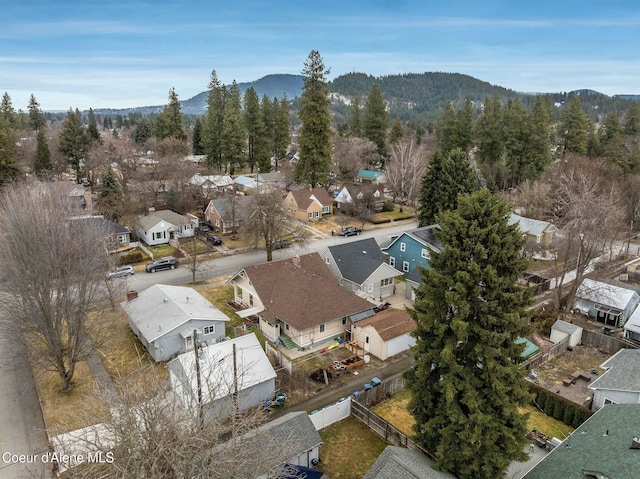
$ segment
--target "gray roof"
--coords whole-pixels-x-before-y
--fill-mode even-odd
[[[552,329],[571,335],[577,330],[582,328],[576,325],[565,321],[560,319],[559,319],[553,324]]]
[[[361,240],[333,246],[328,248],[343,278],[345,278],[355,283],[360,285],[378,269],[381,267],[385,267],[389,268],[390,276],[401,275],[386,263],[385,258],[374,238],[370,238]]]
[[[140,226],[146,231],[152,228],[157,224],[163,221],[172,225],[177,226],[190,223],[190,220],[186,217],[170,210],[162,210],[140,218],[138,222]]]
[[[433,469],[431,460],[419,452],[396,446],[387,446],[365,475],[363,479],[452,479],[456,477],[451,474]]]
[[[638,479],[640,469],[640,449],[631,449],[632,438],[640,436],[640,405],[607,404],[586,421],[558,446],[543,458],[530,472],[525,475],[523,479],[584,479],[588,477],[596,477],[616,479]]]
[[[224,221],[232,221],[232,206],[230,197],[226,195],[218,199],[211,200],[212,205]],[[252,201],[252,197],[245,196],[243,197],[235,197],[235,221],[243,221],[248,217],[249,205]]]
[[[556,230],[556,227],[552,223],[545,221],[528,218],[520,216],[514,213],[509,216],[508,225],[517,224],[522,233],[534,236],[538,236],[545,232],[550,232]]]
[[[268,438],[269,442],[278,443],[285,443],[290,442],[292,438],[295,438],[296,448],[295,454],[300,454],[309,451],[322,444],[322,440],[308,414],[303,411],[289,413],[265,424],[259,427],[260,432],[265,433],[265,437],[261,435],[261,439]],[[280,462],[284,462],[291,459],[291,457],[283,457]]]
[[[138,297],[132,300],[122,302],[121,305],[133,323],[146,340],[150,343],[179,327],[183,328],[190,320],[221,321],[229,321],[228,317],[193,288],[156,284],[139,293]]]
[[[397,236],[392,236],[392,239],[389,245],[384,248],[386,250],[399,239],[403,235],[408,235],[412,237],[417,241],[437,251],[442,251],[443,246],[442,245],[435,235],[435,230],[440,228],[438,224],[431,225],[422,227],[407,231]]]
[[[589,388],[593,390],[602,389],[632,391],[640,391],[640,350],[634,349],[622,349],[602,364],[601,368],[608,370],[590,384]],[[637,434],[640,435],[640,425]]]
[[[590,279],[591,278],[584,278],[576,293],[576,298],[585,299],[596,303],[600,303],[606,306],[615,308],[620,310],[624,310],[634,296],[638,296],[636,292],[630,289]]]

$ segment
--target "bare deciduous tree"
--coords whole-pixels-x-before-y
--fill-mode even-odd
[[[422,146],[417,144],[413,138],[407,138],[392,145],[390,157],[386,165],[386,172],[388,184],[393,191],[394,200],[399,199],[402,205],[409,204],[413,205],[419,193],[422,179],[426,170],[427,161],[426,156],[426,149]]]
[[[282,198],[279,192],[262,194],[255,195],[249,209],[249,213],[245,225],[247,231],[257,245],[261,241],[264,243],[267,254],[267,261],[272,261],[274,242],[281,238],[286,230],[289,219],[285,211]]]
[[[103,287],[109,264],[105,243],[107,233],[99,223],[73,220],[81,211],[56,185],[39,183],[35,185],[17,185],[4,190],[0,210],[0,229],[3,233],[3,240],[0,244],[0,269],[5,275],[4,289],[9,294],[3,295],[4,316],[7,328],[14,328],[17,336],[24,339],[34,360],[42,366],[58,373],[63,391],[71,386],[76,363],[86,358],[90,351],[85,328],[88,323],[88,312],[91,305],[105,294]],[[99,340],[97,325],[94,339]]]
[[[369,140],[364,138],[333,136],[333,157],[334,171],[343,181],[354,181],[360,168],[365,168],[379,160],[376,144]]]

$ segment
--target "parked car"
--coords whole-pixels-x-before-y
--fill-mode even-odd
[[[217,246],[222,245],[222,240],[219,236],[215,235],[208,235],[206,239],[209,244],[213,246]]]
[[[145,270],[148,272],[154,273],[157,271],[168,269],[175,269],[178,265],[178,259],[175,257],[169,256],[171,257],[166,257],[160,258],[145,266]]]
[[[348,227],[343,229],[339,232],[339,236],[351,236],[358,235],[362,232],[362,228],[352,227]]]
[[[134,275],[134,271],[133,267],[129,265],[124,265],[126,266],[121,266],[114,269],[114,270],[107,273],[107,277],[110,278],[114,278],[123,277],[127,276]]]
[[[209,233],[211,230],[211,229],[208,225],[204,224],[201,224],[199,227],[199,232],[203,234]]]
[[[287,239],[280,239],[273,242],[273,250],[277,250],[287,248],[291,246],[291,241]]]

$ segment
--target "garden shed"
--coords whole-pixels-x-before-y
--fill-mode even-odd
[[[555,344],[559,343],[569,337],[569,347],[574,347],[581,342],[583,328],[571,323],[559,319],[552,325],[550,336],[550,340]]]

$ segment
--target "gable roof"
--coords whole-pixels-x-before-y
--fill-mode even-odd
[[[514,213],[511,213],[508,220],[509,225],[517,224],[521,232],[524,234],[535,236],[539,236],[545,232],[555,231],[557,228],[552,223],[545,221],[528,218],[520,216]]]
[[[390,276],[398,276],[402,274],[387,264],[385,258],[376,241],[372,238],[359,240],[332,246],[328,248],[343,278],[345,278],[357,284],[361,284],[377,270],[381,267],[385,267],[389,269]]]
[[[375,329],[383,341],[387,341],[413,331],[417,327],[416,323],[405,310],[393,309],[388,309],[378,313],[374,316],[364,319],[356,324],[358,327],[371,326]]]
[[[608,404],[595,413],[558,446],[549,453],[525,475],[523,479],[584,479],[588,477],[596,477],[622,479],[637,479],[640,460],[640,449],[630,449],[632,437],[638,437],[640,420],[640,405]]]
[[[145,231],[150,229],[161,222],[165,222],[173,226],[177,226],[191,223],[187,217],[170,210],[162,210],[143,217],[138,220],[138,223]]]
[[[317,252],[289,259],[269,262],[244,268],[231,277],[227,282],[232,282],[235,277],[243,272],[247,275],[265,308],[260,315],[274,325],[279,319],[299,330],[303,330],[316,325],[374,308],[372,304],[340,287],[323,260]]]
[[[640,333],[640,307],[635,309],[635,310],[626,323],[625,322],[624,329],[626,331],[630,331],[636,333]]]
[[[588,278],[584,278],[576,293],[577,298],[585,299],[596,303],[600,303],[606,306],[610,306],[623,311],[635,294],[638,295],[633,290],[613,285]]]
[[[80,221],[84,221],[88,223],[92,223],[106,231],[108,235],[129,234],[132,232],[127,227],[123,226],[118,223],[108,220],[100,216],[90,216],[84,217],[73,218]]]
[[[589,389],[595,390],[602,389],[632,391],[640,391],[640,350],[634,349],[622,349],[599,366],[607,370],[589,385]],[[640,431],[636,432],[640,435]]]
[[[218,199],[215,199],[210,201],[209,207],[213,206],[219,215],[226,221],[231,221],[231,214],[232,208],[230,195],[226,195]],[[248,216],[249,206],[253,198],[247,196],[235,197],[235,220],[238,221],[245,220]]]
[[[405,235],[426,246],[438,252],[442,251],[443,246],[435,235],[435,230],[439,229],[439,225],[435,224],[433,225],[425,226],[404,232],[397,236],[392,237],[391,243],[382,250],[387,250],[394,244],[399,241],[400,238]]]
[[[138,297],[132,300],[122,302],[121,305],[135,326],[149,343],[184,325],[191,320],[220,321],[229,321],[228,317],[193,288],[156,284],[139,293]]]
[[[432,461],[420,452],[396,446],[387,446],[362,479],[452,479],[456,477],[448,473],[435,470],[432,466]]]
[[[289,192],[293,197],[299,209],[307,210],[312,203],[316,200],[323,206],[329,206],[332,204],[332,200],[325,188],[317,187],[310,190],[308,189],[293,190]]]
[[[552,325],[552,329],[571,335],[577,330],[582,328],[574,324],[563,320],[559,319]]]
[[[259,426],[258,431],[266,434],[261,436],[261,440],[266,439],[277,444],[282,443],[290,442],[291,438],[295,438],[296,446],[296,454],[301,454],[322,445],[322,439],[311,420],[306,412],[302,411],[288,413],[263,425]],[[282,457],[279,462],[284,462],[291,459],[291,457]]]
[[[276,373],[258,340],[254,332],[242,336],[210,345],[202,349],[203,354],[199,361],[200,367],[203,398],[203,403],[208,403],[230,395],[234,389],[234,378],[237,378],[238,390],[242,391],[276,377]],[[193,351],[178,355],[173,361],[178,361],[187,375],[192,391],[198,391],[195,358]],[[235,359],[236,363],[234,373],[233,354],[234,344],[236,352]]]

